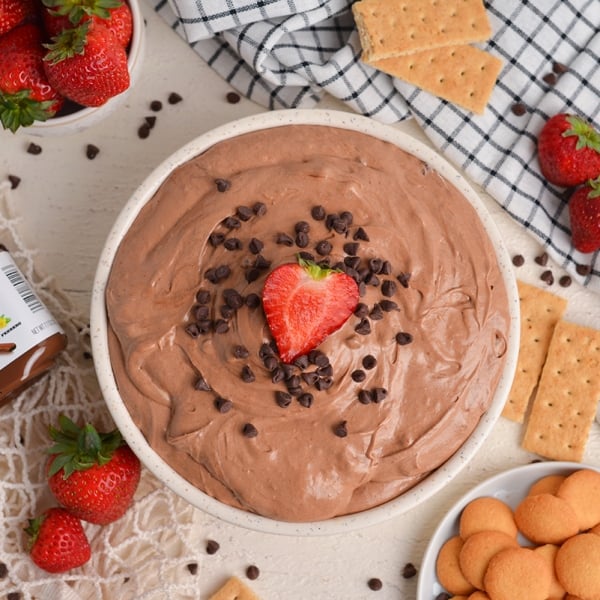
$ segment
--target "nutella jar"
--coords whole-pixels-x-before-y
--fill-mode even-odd
[[[13,260],[5,247],[0,243],[0,406],[6,404],[12,397],[32,383],[54,365],[55,357],[67,346],[67,337],[53,316],[31,288],[31,286]]]

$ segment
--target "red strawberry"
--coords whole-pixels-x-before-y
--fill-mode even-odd
[[[48,79],[53,86],[67,98],[84,106],[94,107],[102,105],[111,98],[128,89],[130,82],[126,51],[117,41],[113,33],[102,24],[91,19],[78,26],[64,31],[46,46],[49,50],[45,57],[45,68]]]
[[[576,249],[584,253],[590,253],[600,249],[600,176],[594,180],[589,180],[587,184],[577,189],[572,195],[569,200],[569,211],[571,227],[571,232],[573,243]]]
[[[39,567],[51,573],[61,573],[85,564],[90,559],[91,553],[90,546],[80,520],[62,508],[50,508],[37,518],[29,520],[29,525],[25,530],[30,537],[30,556],[34,563]]]
[[[80,519],[103,525],[114,521],[121,517],[130,506],[140,478],[141,468],[140,461],[126,444],[118,430],[114,430],[108,433],[98,433],[92,425],[88,424],[81,429],[65,416],[60,416],[60,431],[50,426],[50,434],[55,443],[48,452],[52,455],[47,466],[49,487],[59,503]]]
[[[359,296],[358,285],[350,276],[342,272],[321,267],[313,262],[300,259],[298,263],[288,263],[280,265],[267,276],[262,293],[263,306],[269,327],[278,347],[281,360],[287,364],[315,348],[329,335],[341,327],[351,315],[358,304]]]
[[[591,124],[576,116],[565,114],[557,114],[548,120],[542,129],[538,138],[538,158],[542,173],[547,180],[556,185],[567,187],[579,185],[600,175],[600,135]]]
[[[42,0],[45,7],[42,13],[45,30],[49,37],[54,37],[60,34],[64,29],[71,28],[90,19],[100,22],[110,29],[115,35],[122,46],[127,47],[132,37],[133,25],[133,19],[130,7],[126,2],[119,0],[90,0],[85,4],[81,4],[77,1],[71,0]]]
[[[37,8],[34,0],[0,0],[0,35],[4,34],[24,23],[37,18]]]
[[[44,70],[43,63],[44,51],[41,44],[42,40],[41,32],[37,26],[32,24],[24,24],[0,37],[0,120],[4,128],[14,132],[21,126],[29,126],[35,121],[43,121],[54,115],[62,106],[64,99],[49,83]]]

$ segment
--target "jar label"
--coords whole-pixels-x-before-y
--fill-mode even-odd
[[[53,316],[32,289],[30,284],[16,265],[8,252],[0,252],[0,371],[5,367],[36,346],[56,333],[64,333],[62,329]]]

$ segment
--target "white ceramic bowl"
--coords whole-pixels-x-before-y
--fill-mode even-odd
[[[439,155],[420,142],[394,128],[354,114],[320,110],[285,110],[270,112],[242,119],[214,129],[192,141],[164,161],[143,183],[124,207],[110,233],[100,258],[93,289],[91,316],[91,328],[93,355],[102,393],[116,424],[134,451],[151,471],[172,490],[195,506],[224,521],[263,532],[292,535],[328,535],[365,527],[391,518],[416,506],[444,487],[475,454],[488,435],[500,414],[509,391],[516,364],[519,339],[519,310],[517,290],[510,259],[492,219],[477,195],[463,177]],[[112,371],[107,342],[107,322],[105,302],[105,288],[114,257],[121,240],[142,208],[173,170],[220,141],[250,132],[289,124],[314,124],[356,130],[390,142],[428,163],[463,193],[476,210],[496,250],[499,264],[509,297],[510,329],[505,367],[490,408],[483,416],[471,435],[453,456],[421,482],[400,496],[380,506],[352,515],[312,523],[292,523],[273,520],[231,507],[214,499],[190,484],[155,453],[133,421],[119,394]]]
[[[38,136],[58,136],[74,134],[98,123],[116,110],[123,102],[139,78],[142,66],[145,49],[145,40],[146,36],[144,19],[141,12],[139,0],[127,0],[132,13],[133,23],[132,37],[128,51],[128,65],[130,76],[130,87],[120,94],[110,99],[103,105],[96,107],[85,107],[68,114],[51,118],[45,121],[36,121],[30,126],[19,129],[21,133]]]

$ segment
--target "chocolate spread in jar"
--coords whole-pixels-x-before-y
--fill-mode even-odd
[[[29,283],[11,258],[6,247],[0,244],[0,406],[4,405],[18,393],[34,382],[54,365],[55,357],[67,346],[67,338],[60,326],[32,289]]]
[[[132,417],[156,452],[191,483],[221,501],[277,520],[312,521],[365,510],[400,495],[449,458],[469,436],[492,400],[504,363],[509,318],[507,297],[494,249],[474,209],[456,188],[417,158],[388,143],[357,132],[321,126],[284,126],[243,135],[221,142],[174,171],[138,215],[117,250],[106,291],[111,361],[119,391]],[[293,262],[304,251],[358,276],[362,303],[352,317],[317,348],[319,352],[294,365],[280,365],[259,299],[268,271],[283,263]]]

